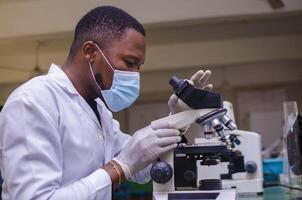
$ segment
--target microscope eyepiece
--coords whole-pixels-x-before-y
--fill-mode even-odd
[[[173,88],[173,90],[176,90],[181,84],[184,80],[174,75],[173,75],[171,79],[170,78],[169,83]]]
[[[174,91],[174,94],[179,98],[188,106],[193,109],[214,108],[221,108],[223,107],[222,103],[222,99],[220,94],[214,92],[210,92],[205,90],[200,89],[192,84],[187,80],[186,79],[182,79],[174,75],[173,75],[169,81],[169,83],[172,87]]]

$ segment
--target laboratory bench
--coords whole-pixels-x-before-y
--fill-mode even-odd
[[[238,199],[241,200],[302,200],[302,191],[292,190],[289,189],[284,187],[279,186],[275,186],[273,187],[269,187],[265,188],[264,193],[261,195],[240,195]],[[152,200],[152,197],[150,193],[146,193],[145,195],[130,195],[126,197],[124,195],[124,198],[115,198],[118,200],[122,200],[120,199],[127,200]]]
[[[291,190],[287,188],[279,186],[276,186],[272,187],[268,187],[264,189],[264,191],[263,195],[253,196],[239,196],[239,200],[302,200],[302,191],[295,190]]]

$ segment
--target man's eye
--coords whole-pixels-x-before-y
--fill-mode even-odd
[[[140,69],[140,65],[138,61],[134,60],[124,60],[125,63],[130,70],[139,70]]]
[[[135,65],[135,63],[130,61],[126,61],[127,66],[131,66],[130,67]]]

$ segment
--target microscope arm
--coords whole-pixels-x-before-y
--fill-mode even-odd
[[[181,130],[185,128],[186,128],[193,123],[199,118],[215,110],[217,110],[213,108],[209,109],[199,109],[189,110],[174,114],[151,122],[151,127],[158,127],[158,125],[167,122],[165,123],[170,123],[175,125],[174,127],[177,129]]]

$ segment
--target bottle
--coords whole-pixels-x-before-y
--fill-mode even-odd
[[[298,110],[296,101],[284,101],[283,104],[283,111],[284,116],[283,127],[283,161],[284,159],[283,175],[280,176],[280,182],[289,186],[302,188],[302,175],[301,164],[302,160],[301,156],[301,148],[300,146],[302,141],[301,134],[301,130],[299,129],[298,118]]]

